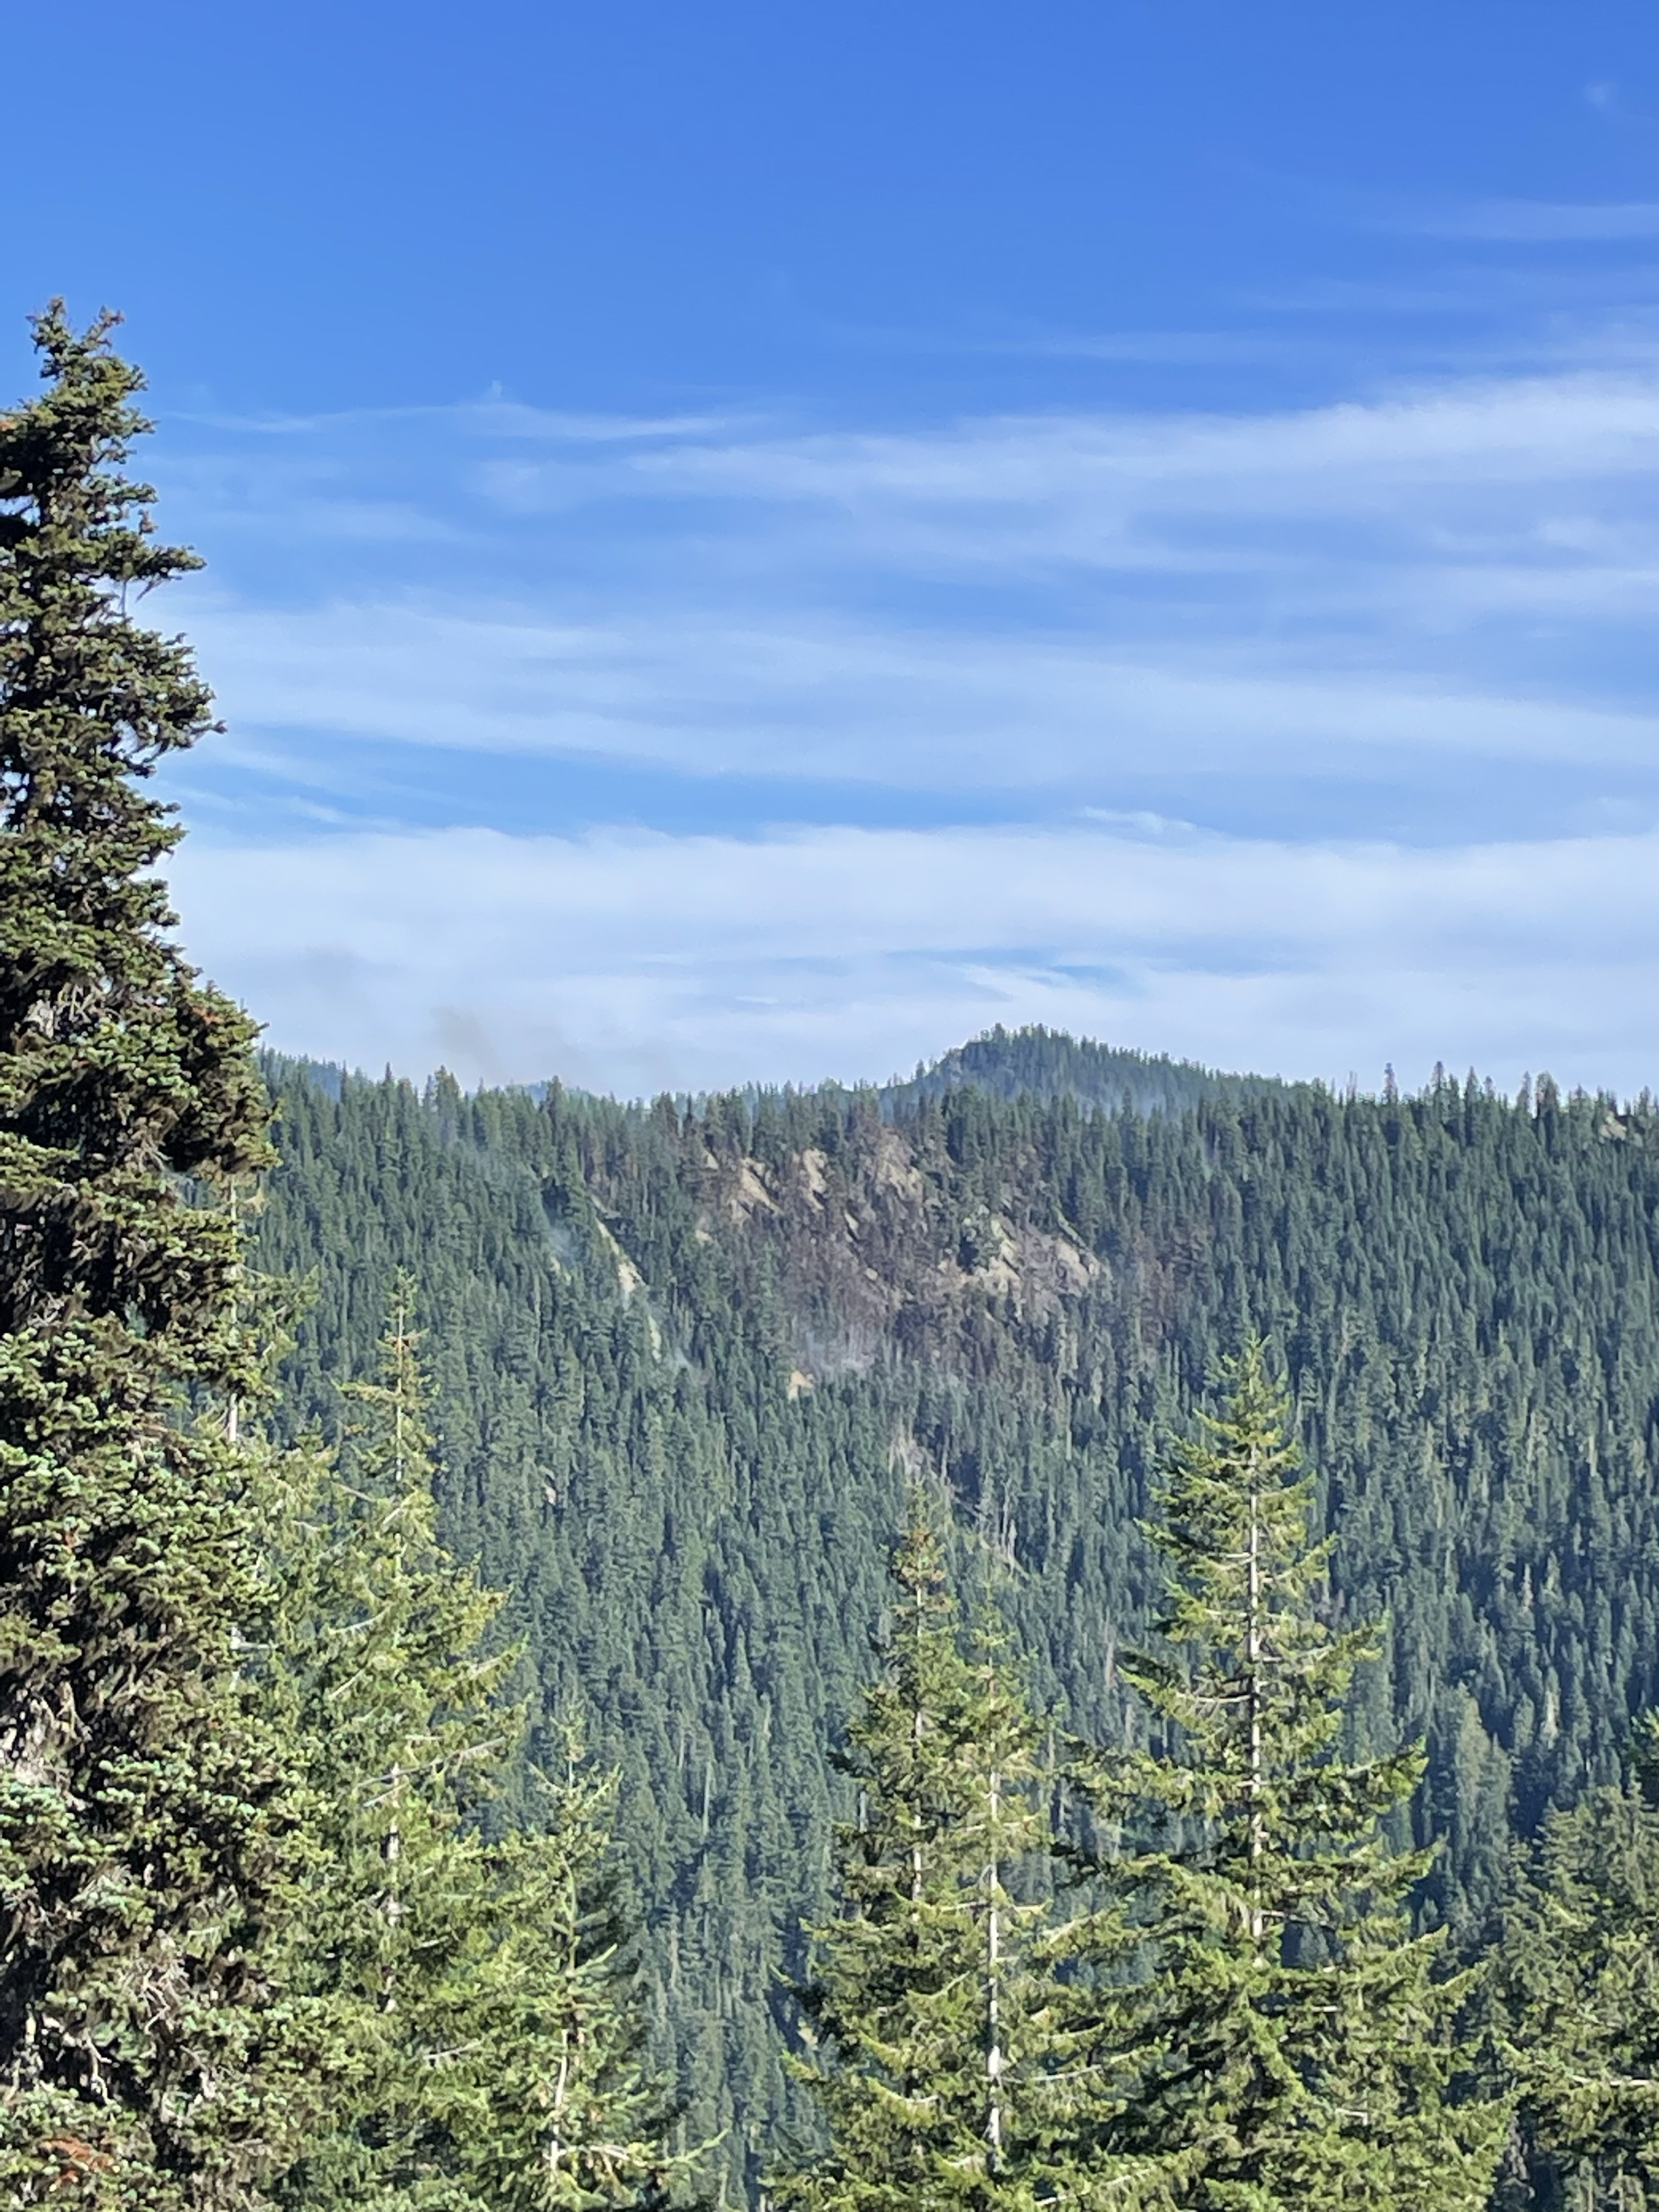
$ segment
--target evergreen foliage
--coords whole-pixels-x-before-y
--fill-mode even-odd
[[[250,1705],[237,1635],[257,1606],[259,1575],[246,1495],[253,1471],[215,1420],[188,1411],[246,1394],[254,1380],[238,1316],[239,1238],[224,1206],[191,1205],[264,1163],[266,1114],[243,1014],[198,981],[171,944],[165,891],[152,872],[178,833],[142,786],[157,762],[210,729],[210,702],[184,647],[137,622],[131,603],[197,562],[151,534],[148,489],[120,472],[130,441],[148,427],[132,403],[142,380],[111,350],[108,318],[77,334],[55,304],[35,325],[46,391],[0,419],[0,2190],[9,2204],[225,2208],[247,2202],[275,2113],[262,2092],[263,1930],[282,1876],[283,1747]]]
[[[447,1558],[435,1535],[432,1444],[423,1417],[410,1279],[398,1281],[376,1382],[354,1383],[341,1468],[313,1457],[311,1484],[295,1498],[286,1535],[282,1676],[311,1792],[311,1879],[292,1930],[286,1983],[303,2041],[317,2048],[324,2093],[309,2139],[274,2191],[278,2203],[301,2212],[568,2212],[658,2203],[677,2166],[660,2147],[664,2115],[638,2064],[638,2033],[603,1894],[612,1788],[568,1766],[563,1781],[540,1790],[539,1823],[491,1840],[479,1821],[522,1731],[522,1715],[501,1698],[514,1655],[490,1633],[501,1600]]]
[[[1653,1802],[1651,1724],[1643,1732],[1634,1779],[1598,1790],[1571,1811],[1554,1813],[1522,1856],[1515,1886],[1499,1916],[1488,2011],[1498,2074],[1519,2095],[1518,2130],[1506,2203],[1561,2212],[1596,2206],[1635,2212],[1659,2202],[1659,1812]]]
[[[1209,1099],[1239,1098],[1285,1087],[1274,1079],[1224,1074],[1192,1062],[1072,1037],[1037,1024],[1012,1031],[1000,1026],[946,1053],[908,1081],[889,1085],[882,1093],[885,1111],[904,1110],[921,1097],[939,1097],[962,1087],[981,1089],[1000,1097],[1066,1098],[1083,1107],[1146,1114],[1185,1110]]]
[[[1012,1676],[1000,1636],[986,1620],[965,1653],[937,1538],[918,1494],[906,1537],[893,1558],[894,1620],[841,1765],[858,1790],[858,1816],[838,1829],[838,1917],[817,1929],[817,1971],[803,1999],[818,2063],[802,2068],[823,2109],[830,2140],[825,2154],[775,2181],[775,2202],[815,2212],[984,2212],[1053,2203],[1065,2184],[1063,2142],[1057,2139],[1066,2055],[1055,1935],[1042,1886],[1026,1894],[1051,1845],[1038,1727]]]
[[[1135,1899],[1150,1952],[1130,2043],[1138,2076],[1127,2113],[1113,2115],[1106,2140],[1194,2167],[1176,2185],[1180,2204],[1206,2212],[1316,2212],[1340,2206],[1479,2212],[1486,2203],[1505,2117],[1501,2105],[1448,2095],[1462,2060],[1452,2028],[1462,1986],[1433,1978],[1438,1938],[1410,1936],[1403,1905],[1426,1856],[1394,1854],[1379,1824],[1412,1794],[1421,1765],[1413,1752],[1352,1761],[1337,1749],[1354,1667],[1372,1645],[1366,1630],[1333,1632],[1316,1609],[1330,1552],[1309,1536],[1312,1487],[1286,1435],[1289,1411],[1253,1342],[1237,1363],[1229,1406],[1175,1455],[1153,1535],[1169,1565],[1168,1602],[1158,1626],[1164,1656],[1131,1660],[1125,1672],[1158,1723],[1161,1742],[1105,1760],[1095,1783],[1100,1802],[1131,1840],[1109,1872]]]

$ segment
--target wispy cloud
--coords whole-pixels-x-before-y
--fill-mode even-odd
[[[1524,200],[1486,200],[1422,218],[1408,226],[1426,236],[1510,243],[1574,243],[1659,239],[1659,202],[1564,203]]]
[[[554,419],[507,410],[487,437],[437,417],[420,449],[452,494],[406,530],[401,448],[350,470],[343,457],[198,465],[186,488],[212,537],[309,544],[307,598],[198,593],[191,622],[234,723],[269,747],[284,733],[659,764],[678,773],[845,779],[911,788],[1077,788],[1103,802],[1114,775],[1242,767],[1407,776],[1428,757],[1659,771],[1659,721],[1649,708],[1659,601],[1659,376],[1585,373],[1459,385],[1251,417],[1104,415],[1003,417],[911,433],[781,433],[773,426],[664,422],[653,440],[580,434],[576,461]]]
[[[1659,380],[1584,374],[1482,381],[1283,413],[1158,416],[1054,415],[968,421],[944,433],[687,441],[633,455],[618,465],[610,489],[846,504],[859,501],[985,509],[1036,503],[1047,509],[1120,508],[1145,500],[1203,509],[1245,499],[1253,512],[1338,511],[1414,489],[1524,483],[1659,467]]]
[[[886,432],[782,430],[761,418],[576,419],[501,403],[372,417],[384,441],[360,443],[356,416],[322,424],[306,449],[257,437],[170,461],[172,486],[201,526],[223,530],[250,516],[264,529],[285,511],[301,526],[348,493],[377,507],[395,480],[399,512],[424,512],[453,528],[457,505],[470,508],[468,525],[508,530],[578,507],[675,506],[668,532],[700,548],[711,514],[687,514],[685,501],[818,509],[816,530],[840,513],[889,522],[939,509],[951,533],[935,543],[896,535],[890,552],[1017,561],[1040,546],[1057,560],[1113,558],[1127,518],[1162,514],[1273,517],[1401,513],[1457,495],[1486,501],[1508,486],[1523,501],[1554,484],[1596,484],[1659,472],[1659,331],[1633,356],[1629,331],[1604,338],[1620,368],[1451,380],[1316,407],[1237,414],[1099,411],[967,417],[941,428]],[[963,517],[982,517],[993,534],[961,536]],[[1029,513],[1030,532],[1005,533]]]
[[[180,486],[204,528],[235,542],[251,527],[264,543],[312,533],[324,557],[313,570],[319,599],[332,598],[353,542],[402,538],[429,573],[428,549],[466,544],[469,568],[515,574],[521,592],[539,571],[570,599],[581,589],[581,556],[599,562],[611,598],[668,594],[700,607],[719,595],[760,605],[872,581],[1053,588],[1070,575],[1140,579],[1137,599],[1110,611],[1144,628],[1181,616],[1181,597],[1203,587],[1208,629],[1257,618],[1264,599],[1305,623],[1346,600],[1354,629],[1375,631],[1412,595],[1395,585],[1427,577],[1441,605],[1462,571],[1503,565],[1548,583],[1594,568],[1602,585],[1650,570],[1659,551],[1651,494],[1659,470],[1659,348],[1650,371],[1492,380],[1287,413],[1245,416],[1071,415],[969,420],[936,432],[666,436],[647,443],[581,435],[573,455],[544,422],[528,445],[514,434],[477,445],[455,429],[423,458],[448,483],[426,510],[373,480],[406,465],[380,455],[353,487],[338,458],[284,467],[265,454],[196,465]]]
[[[265,731],[321,729],[410,744],[629,759],[688,773],[837,778],[908,787],[1074,786],[1155,759],[1182,770],[1240,765],[1309,770],[1453,753],[1492,763],[1659,764],[1659,715],[1365,672],[1264,670],[1210,653],[1134,658],[1085,633],[965,635],[953,628],[861,626],[845,619],[727,621],[663,617],[601,625],[414,603],[264,612],[204,608],[193,625],[233,717]],[[1537,608],[1522,580],[1502,571],[1471,581],[1489,604]],[[1659,611],[1659,570],[1643,574],[1647,605]]]

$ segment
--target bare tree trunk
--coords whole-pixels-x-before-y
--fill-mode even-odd
[[[1247,1697],[1249,1735],[1248,1791],[1251,1801],[1250,1855],[1253,1869],[1265,1854],[1265,1825],[1261,1804],[1263,1775],[1261,1664],[1263,1658],[1260,1501],[1254,1469],[1250,1495],[1248,1565]],[[1265,1925],[1255,1876],[1253,1872],[1249,1912],[1249,1931],[1254,1940],[1261,1942]]]
[[[1000,2045],[1000,1988],[998,1827],[1000,1818],[1000,1775],[994,1770],[990,1784],[991,1850],[988,1869],[987,1967],[987,2114],[988,2171],[994,2174],[1000,2169],[1003,2145],[1003,2055]]]

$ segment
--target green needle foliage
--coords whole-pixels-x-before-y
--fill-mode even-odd
[[[1128,1835],[1150,1839],[1111,1870],[1137,1901],[1152,1949],[1152,1971],[1139,1990],[1137,2093],[1108,2138],[1171,2160],[1179,2202],[1198,2212],[1310,2212],[1327,2207],[1476,2212],[1486,2203],[1505,2118],[1501,2105],[1451,2100],[1462,2061],[1451,2027],[1462,1985],[1434,1979],[1437,1939],[1410,1936],[1404,1903],[1427,1856],[1391,1855],[1378,1823],[1411,1794],[1420,1768],[1414,1751],[1351,1764],[1336,1749],[1353,1671],[1371,1642],[1366,1631],[1333,1633],[1316,1610],[1329,1547],[1310,1541],[1311,1486],[1286,1435],[1287,1409],[1255,1343],[1236,1366],[1227,1409],[1175,1456],[1153,1538],[1169,1562],[1168,1604],[1158,1627],[1169,1656],[1136,1660],[1127,1671],[1164,1733],[1162,1748],[1105,1761],[1099,1796]]]
[[[576,1769],[544,1791],[544,1826],[489,1841],[478,1819],[519,1748],[525,1717],[501,1696],[515,1655],[491,1634],[501,1600],[448,1558],[435,1534],[434,1443],[425,1425],[409,1279],[399,1278],[376,1382],[348,1386],[356,1408],[339,1462],[313,1459],[310,1493],[297,1496],[287,1536],[289,1597],[283,1673],[311,1790],[313,1872],[296,1926],[289,1978],[301,2040],[316,2048],[324,2093],[309,2142],[275,2191],[279,2203],[311,2212],[559,2212],[657,2203],[681,2166],[660,2148],[665,2118],[636,2060],[637,2033],[603,1899],[612,1790]]]
[[[841,1918],[817,1929],[818,1973],[803,1996],[819,2064],[801,2068],[817,2095],[831,2140],[822,2158],[775,2179],[775,2201],[815,2212],[945,2212],[1094,2202],[1071,2160],[1065,2129],[1069,2052],[1058,1962],[1076,1943],[1076,1930],[1054,1926],[1043,1881],[1051,1842],[1038,1729],[1012,1669],[1000,1630],[981,1620],[967,1646],[926,1508],[918,1499],[890,1571],[898,1589],[880,1678],[867,1692],[841,1765],[859,1787],[859,1818],[838,1830]]]
[[[1659,1811],[1655,1805],[1656,1732],[1650,1720],[1638,1731],[1635,1778],[1627,1786],[1602,1788],[1570,1812],[1554,1814],[1522,1858],[1515,1889],[1500,1918],[1492,1993],[1495,2043],[1501,2070],[1519,2094],[1513,2201],[1559,2212],[1600,2205],[1613,2212],[1640,2212],[1659,2203]]]
[[[142,785],[158,761],[210,729],[210,702],[184,646],[139,624],[130,610],[151,587],[198,565],[150,533],[148,489],[121,474],[142,379],[110,349],[108,318],[77,334],[56,303],[35,324],[46,391],[0,420],[0,2194],[9,2205],[227,2207],[247,2203],[268,2124],[257,2056],[264,1920],[280,1875],[283,1758],[239,1670],[238,1625],[256,1604],[259,1568],[245,1498],[250,1467],[218,1425],[187,1409],[234,1400],[253,1387],[237,1311],[240,1241],[228,1212],[187,1203],[264,1163],[266,1110],[243,1014],[198,981],[171,944],[165,890],[152,872],[179,833]]]

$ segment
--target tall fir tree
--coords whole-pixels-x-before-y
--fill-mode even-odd
[[[891,1567],[896,1594],[879,1678],[868,1692],[840,1765],[859,1790],[859,1817],[838,1830],[841,1917],[816,1930],[819,1967],[803,1999],[815,2058],[801,2067],[818,2099],[830,2141],[825,2153],[774,2178],[775,2201],[816,2212],[1030,2212],[1040,2205],[1133,2204],[1151,2161],[1097,2156],[1086,2172],[1071,2154],[1068,2114],[1076,2088],[1061,1969],[1098,1932],[1088,1923],[1061,1923],[1052,1912],[1052,1843],[1039,1729],[988,1611],[967,1643],[926,1505],[919,1497]]]
[[[1127,1838],[1123,1856],[1104,1871],[1134,1901],[1150,1959],[1126,2051],[1138,2074],[1128,2110],[1109,2112],[1101,2141],[1165,2158],[1178,2203],[1194,2212],[1478,2212],[1486,2204],[1507,2117],[1501,2100],[1454,2097],[1466,2061],[1454,2034],[1462,1983],[1437,1977],[1439,1939],[1411,1936],[1405,1908],[1428,1856],[1393,1853],[1379,1824],[1409,1797],[1421,1770],[1415,1751],[1352,1762],[1337,1747],[1353,1671],[1374,1643],[1367,1630],[1334,1633],[1317,1609],[1329,1547],[1310,1538],[1312,1486],[1288,1437],[1288,1407],[1254,1343],[1235,1367],[1226,1409],[1175,1455],[1152,1535],[1170,1567],[1161,1653],[1127,1667],[1164,1741],[1105,1759],[1096,1773],[1098,1803]]]
[[[210,699],[184,645],[137,623],[134,603],[198,562],[152,534],[149,489],[121,473],[130,441],[149,427],[132,404],[143,380],[111,349],[109,317],[77,334],[55,302],[34,325],[46,391],[0,419],[0,2192],[8,2203],[148,2208],[241,2204],[253,2185],[271,2114],[255,2090],[261,1933],[280,1869],[281,1747],[248,1705],[236,1637],[258,1582],[242,1458],[206,1409],[252,1387],[237,1306],[240,1239],[225,1207],[196,1202],[265,1161],[265,1108],[243,1014],[196,977],[173,944],[165,890],[153,872],[179,833],[143,785],[159,761],[210,729]]]
[[[1516,2096],[1516,2130],[1503,2202],[1551,2212],[1644,2212],[1659,2203],[1659,1729],[1650,1718],[1638,1727],[1630,1780],[1595,1790],[1572,1809],[1552,1813],[1538,1838],[1519,1852],[1515,1883],[1498,1917],[1492,1983],[1486,2003],[1498,2075]]]
[[[287,1595],[277,1681],[307,1759],[312,1874],[292,1929],[287,1981],[299,2045],[317,2051],[319,2087],[307,2141],[274,2194],[297,2212],[568,2212],[659,2204],[687,2167],[663,2148],[669,2115],[639,2062],[640,2035],[605,1893],[611,1785],[579,1768],[541,1786],[540,1821],[491,1841],[480,1820],[520,1749],[525,1716],[501,1696],[515,1655],[494,1632],[501,1599],[447,1556],[436,1534],[434,1443],[425,1422],[410,1278],[396,1282],[378,1381],[347,1386],[356,1407],[341,1455],[304,1457],[283,1539]]]

